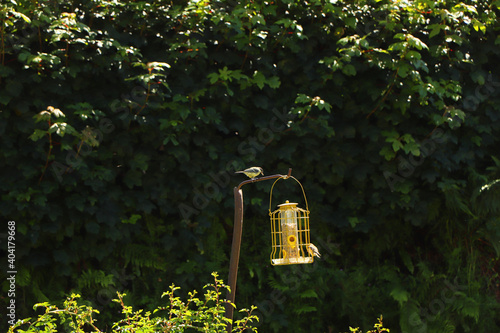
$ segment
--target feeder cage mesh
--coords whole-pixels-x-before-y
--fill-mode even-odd
[[[310,243],[309,212],[307,205],[307,200],[301,184],[293,177],[283,177],[276,180],[271,189],[270,207],[269,212],[271,224],[272,250],[270,258],[272,265],[284,265],[312,263],[314,259],[312,255],[307,251],[307,247]],[[293,178],[301,186],[306,204],[306,210],[297,207],[297,203],[291,203],[287,200],[284,204],[278,205],[278,209],[271,213],[272,190],[277,181],[285,178]]]

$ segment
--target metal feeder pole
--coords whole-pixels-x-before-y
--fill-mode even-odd
[[[279,178],[287,178],[291,176],[292,169],[290,167],[287,176],[281,175],[274,175],[251,179],[244,181],[234,188],[235,212],[233,231],[233,235],[231,252],[229,272],[228,282],[230,289],[227,293],[226,299],[231,302],[225,304],[225,317],[231,320],[227,325],[227,332],[232,332],[232,323],[234,308],[230,303],[234,304],[235,299],[237,275],[239,262],[241,242],[243,226],[243,194],[241,187],[246,184],[251,183]]]

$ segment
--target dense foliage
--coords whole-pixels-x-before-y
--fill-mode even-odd
[[[134,311],[132,306],[125,305],[124,299],[126,295],[118,293],[118,298],[113,300],[120,304],[123,318],[112,325],[112,332],[139,332],[143,333],[170,332],[198,332],[213,333],[220,332],[225,330],[228,319],[224,317],[224,306],[226,302],[223,298],[223,291],[228,289],[214,272],[215,283],[205,286],[206,291],[203,299],[198,298],[195,291],[189,293],[188,301],[183,301],[175,293],[179,288],[174,285],[170,285],[170,290],[161,295],[168,298],[167,306],[159,307],[152,312],[140,310]],[[75,332],[103,332],[97,326],[99,311],[90,306],[78,304],[79,294],[72,294],[64,303],[62,309],[47,302],[36,304],[34,308],[45,307],[44,313],[35,318],[27,318],[19,321],[9,328],[9,333],[17,332],[36,333],[41,331],[46,332],[68,331]],[[257,328],[249,326],[257,317],[251,314],[255,307],[244,309],[239,312],[247,312],[244,318],[234,322],[233,332],[257,332]]]
[[[128,293],[131,306],[153,309],[162,303],[157,297],[173,282],[191,291],[206,283],[205,278],[212,270],[227,274],[233,215],[232,188],[243,179],[233,171],[253,165],[262,166],[266,174],[286,173],[289,167],[304,186],[311,211],[311,237],[324,256],[312,265],[273,267],[269,264],[270,242],[267,210],[270,185],[265,182],[244,186],[245,220],[236,303],[245,307],[258,305],[261,332],[276,332],[293,327],[296,332],[345,332],[350,325],[370,329],[373,319],[383,314],[385,325],[403,332],[494,331],[499,329],[500,240],[499,199],[500,159],[498,152],[500,122],[498,13],[500,1],[408,1],[388,0],[326,1],[322,0],[224,1],[7,0],[0,3],[0,162],[1,212],[6,221],[16,221],[16,308],[18,318],[31,316],[33,303],[56,302],[71,293],[81,294],[102,312],[101,321],[115,321],[116,309],[111,301],[117,291]],[[275,191],[278,200],[301,200],[301,192],[287,182]]]

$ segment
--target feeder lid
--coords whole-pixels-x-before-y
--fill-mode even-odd
[[[277,206],[280,208],[284,208],[288,207],[292,208],[297,206],[298,203],[290,203],[287,199],[286,202]]]

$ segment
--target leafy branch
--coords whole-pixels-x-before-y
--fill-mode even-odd
[[[46,110],[42,111],[34,116],[35,122],[45,122],[49,125],[47,130],[39,129],[35,129],[33,133],[28,137],[32,140],[36,142],[46,136],[48,137],[49,145],[49,149],[47,153],[45,164],[41,175],[38,181],[39,184],[43,179],[46,171],[49,165],[52,154],[53,148],[55,143],[52,135],[54,133],[62,137],[66,134],[78,135],[75,129],[70,125],[65,122],[65,116],[63,112],[59,109],[49,106]]]

